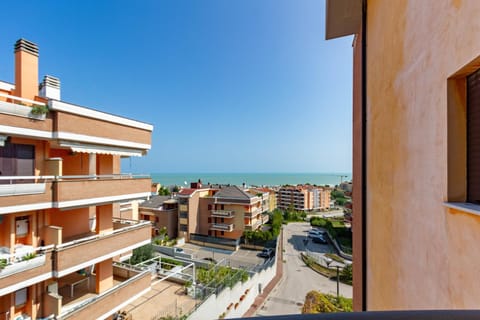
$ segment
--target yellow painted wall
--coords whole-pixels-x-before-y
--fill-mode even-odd
[[[447,115],[447,79],[480,55],[480,1],[423,0],[397,1],[367,1],[367,200],[367,308],[371,310],[390,309],[477,308],[480,289],[476,282],[480,273],[480,257],[477,253],[480,240],[480,217],[469,214],[450,212],[442,203],[448,200],[447,135],[447,121],[456,121]]]

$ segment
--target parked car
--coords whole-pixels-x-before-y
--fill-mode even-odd
[[[314,230],[321,235],[325,236],[326,235],[326,231],[324,229],[323,229],[316,228],[311,230]]]
[[[328,242],[324,236],[322,235],[311,236],[313,242],[316,243],[325,244],[329,243]]]
[[[318,229],[311,229],[313,230],[309,230],[308,235],[308,237],[318,236],[320,235],[325,237],[326,235],[326,231]]]
[[[206,257],[204,258],[203,259],[203,260],[208,261],[214,264],[217,264],[217,261],[214,259],[210,257]]]
[[[270,258],[274,256],[275,254],[274,250],[270,248],[264,248],[261,252],[257,254],[260,257],[266,258]]]

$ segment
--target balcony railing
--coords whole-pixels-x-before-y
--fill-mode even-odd
[[[139,221],[120,219],[114,219],[113,225],[114,229],[111,233],[87,236],[57,245],[55,253],[56,256],[54,268],[54,273],[58,276],[62,276],[71,270],[81,268],[90,264],[90,262],[100,258],[104,260],[128,251],[150,242],[151,234],[151,223],[146,221]]]
[[[0,93],[0,97],[5,99],[0,99],[0,113],[10,114],[12,115],[31,118],[39,120],[45,119],[45,113],[37,114],[39,113],[32,112],[34,106],[47,107],[46,103],[41,102],[7,94]],[[4,101],[9,100],[11,101]]]
[[[262,220],[255,220],[254,222],[250,224],[246,224],[245,227],[246,230],[257,230],[260,225],[262,225]]]
[[[225,231],[229,232],[233,231],[234,227],[234,224],[228,224],[216,223],[212,223],[210,229],[210,230]]]
[[[144,197],[150,195],[151,181],[148,176],[118,174],[116,175],[100,175],[78,176],[60,176],[56,177],[54,185],[54,206],[60,208],[83,205],[92,205],[103,202],[122,201]]]
[[[149,290],[151,279],[151,275],[150,271],[133,267],[127,267],[121,264],[114,263],[113,268],[113,274],[117,284],[111,288],[99,294],[87,294],[85,299],[85,293],[83,296],[75,297],[78,302],[74,301],[62,307],[57,312],[59,319],[93,319],[104,318],[128,304],[139,295]]]
[[[211,216],[214,217],[230,218],[234,217],[235,213],[235,211],[229,210],[212,210],[211,212]]]
[[[0,214],[16,212],[28,210],[35,210],[53,208],[53,207],[64,208],[71,206],[82,206],[95,205],[99,203],[126,200],[145,197],[150,194],[150,185],[151,181],[148,175],[115,174],[117,175],[93,175],[71,176],[0,176],[0,196],[2,200],[0,206]]]
[[[0,297],[17,289],[18,284],[25,283],[27,286],[30,279],[37,278],[39,282],[47,279],[51,277],[51,261],[53,245],[49,246],[34,248],[30,246],[21,246],[16,248],[13,254],[9,253],[0,253],[0,260],[2,260],[2,267],[0,267]]]
[[[52,207],[52,193],[51,189],[53,176],[0,176],[0,195],[1,199],[0,210],[0,214],[5,213],[10,213],[22,211],[28,206],[29,210],[38,210]]]

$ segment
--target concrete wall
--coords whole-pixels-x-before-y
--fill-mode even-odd
[[[188,317],[189,320],[196,320],[215,319],[220,317],[225,312],[225,318],[241,318],[247,311],[253,303],[255,299],[274,277],[276,274],[276,258],[275,261],[269,268],[257,273],[247,281],[244,283],[238,282],[232,289],[228,288],[224,289],[219,295],[212,294],[201,306]]]
[[[480,240],[480,217],[460,210],[450,210],[443,203],[449,200],[461,200],[465,182],[464,169],[464,135],[446,130],[457,121],[460,128],[465,120],[465,89],[460,85],[449,88],[447,84],[452,80],[461,83],[465,81],[465,75],[479,68],[478,58],[480,54],[479,1],[367,1],[367,158],[367,212],[367,310],[478,308],[479,287],[476,283],[480,269],[480,255],[476,254]],[[448,192],[453,189],[460,193],[454,198]],[[456,155],[449,152],[455,148],[459,151]]]

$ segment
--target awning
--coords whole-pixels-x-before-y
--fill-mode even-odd
[[[136,156],[139,157],[143,155],[143,150],[125,148],[113,146],[97,145],[93,144],[89,144],[70,142],[60,142],[58,146],[71,149],[73,152],[86,153],[104,154],[113,155],[118,155],[124,157]]]

